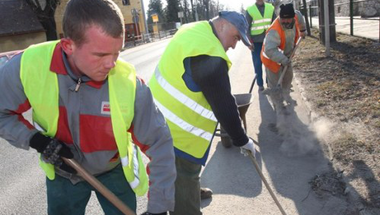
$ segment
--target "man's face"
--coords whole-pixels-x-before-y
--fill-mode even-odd
[[[88,76],[91,80],[96,81],[104,81],[112,68],[116,65],[116,61],[123,46],[123,37],[114,38],[104,33],[100,27],[94,25],[85,29],[85,39],[83,44],[79,45],[75,44],[75,42],[69,39],[70,44],[69,48],[64,48],[65,52],[68,56],[69,62],[72,70],[78,75],[84,75]]]
[[[280,22],[282,26],[288,29],[292,29],[294,25],[294,18],[280,18]]]
[[[265,4],[264,3],[264,0],[256,0],[256,4],[261,5]]]
[[[229,48],[230,48],[234,49],[238,41],[240,41],[241,38],[239,33],[235,26],[227,22],[222,30],[220,35],[218,35],[221,42],[226,52]]]

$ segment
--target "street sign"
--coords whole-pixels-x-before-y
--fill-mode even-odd
[[[153,14],[151,15],[153,22],[158,22],[159,21],[158,14]]]
[[[179,11],[181,12],[178,12],[178,16],[179,18],[183,18],[184,16],[184,15],[183,11]]]

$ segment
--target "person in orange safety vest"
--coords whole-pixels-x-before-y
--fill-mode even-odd
[[[290,97],[290,90],[293,77],[293,71],[290,59],[289,58],[295,47],[297,41],[300,36],[300,31],[297,18],[292,4],[280,5],[280,13],[279,15],[268,30],[264,42],[261,54],[261,60],[265,66],[268,83],[268,87],[272,90],[276,86],[280,77],[281,73],[286,72],[282,81],[282,91],[283,95],[279,97],[278,95],[271,94],[269,95],[276,110],[278,106],[283,104],[283,98],[287,103],[292,103],[293,101]],[[284,66],[288,66],[286,71],[283,71]]]

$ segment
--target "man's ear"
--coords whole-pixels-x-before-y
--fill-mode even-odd
[[[75,44],[74,41],[68,38],[62,38],[61,40],[61,44],[62,48],[67,55],[71,55],[73,52],[75,48]]]

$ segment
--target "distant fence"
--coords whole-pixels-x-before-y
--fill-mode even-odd
[[[129,48],[146,43],[152,42],[163,39],[173,36],[178,29],[176,27],[176,23],[172,22],[168,23],[156,23],[150,24],[148,25],[148,29],[149,33],[147,34],[142,34],[135,36],[130,36],[126,38],[124,48]],[[155,31],[152,29],[156,29]]]
[[[173,36],[177,30],[178,29],[172,29],[170,30],[160,31],[156,33],[142,34],[128,39],[125,43],[124,49],[125,48],[129,48],[146,43],[152,42],[167,38]]]
[[[379,19],[380,12],[376,9],[375,5],[377,1],[375,0],[348,0],[344,2],[335,0],[334,5],[334,12],[336,23],[335,23],[337,31],[347,33],[351,35],[355,35],[360,36],[361,28],[363,28],[363,22],[371,26],[376,26],[376,28],[371,30],[375,31],[374,32],[374,40],[376,36],[380,41],[380,17]],[[301,10],[305,15],[305,10],[307,10],[308,17],[309,19],[310,27],[318,26],[319,10],[318,1],[313,1],[306,5],[301,5]],[[376,22],[378,24],[373,24]]]

